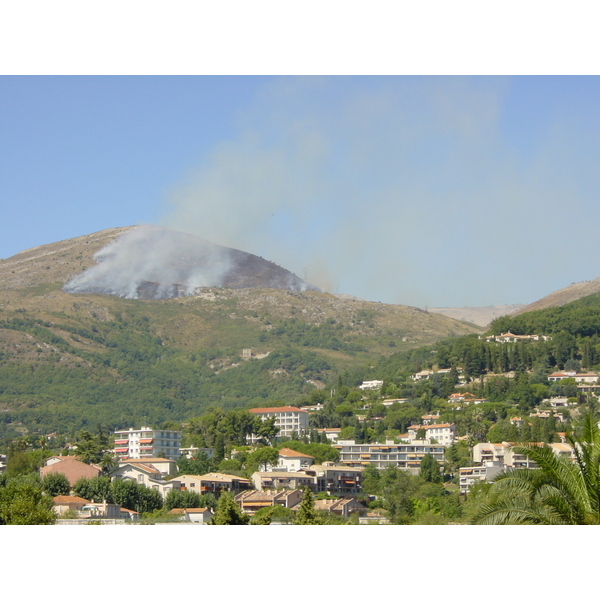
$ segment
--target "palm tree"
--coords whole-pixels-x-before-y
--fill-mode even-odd
[[[600,431],[597,418],[589,411],[583,419],[583,430],[580,436],[569,435],[567,439],[574,451],[575,461],[571,462],[564,457],[556,456],[550,447],[529,445],[515,447],[515,451],[524,454],[537,463],[538,469],[515,470],[498,475],[471,523],[477,524],[600,524]]]
[[[118,464],[113,453],[111,452],[105,452],[102,457],[100,464],[105,475],[110,476],[111,473]]]

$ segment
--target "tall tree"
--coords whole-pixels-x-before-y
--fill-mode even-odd
[[[233,497],[227,492],[223,492],[220,497],[217,506],[212,522],[213,525],[245,525],[249,524],[250,519],[248,515],[244,514],[238,506]]]
[[[297,511],[294,521],[294,525],[312,525],[319,524],[319,518],[316,510],[314,506],[314,501],[312,493],[308,487],[305,487],[302,500]]]
[[[438,483],[442,481],[442,476],[440,472],[440,467],[438,462],[432,455],[428,453],[422,459],[420,463],[420,475],[425,481],[433,483]]]
[[[63,495],[68,495],[71,489],[67,477],[62,473],[48,473],[41,479],[42,488],[47,494],[53,497]]]

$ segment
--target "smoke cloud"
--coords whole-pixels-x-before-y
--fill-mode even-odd
[[[122,235],[95,254],[94,258],[98,264],[77,276],[64,286],[66,292],[104,293],[126,298],[166,298],[193,294],[197,287],[221,286],[232,265],[230,258],[224,249],[189,235],[183,235],[156,227],[140,226]]]
[[[544,129],[541,125],[527,138],[506,114],[514,110],[510,78],[397,77],[393,78],[298,78],[279,78],[267,86],[240,120],[238,137],[218,144],[182,182],[168,191],[162,225],[193,233],[212,241],[266,257],[301,275],[307,268],[309,281],[327,290],[387,302],[434,306],[491,305],[532,301],[558,287],[558,275],[567,282],[599,276],[582,268],[577,249],[549,242],[562,236],[564,222],[555,218],[568,201],[573,210],[588,210],[578,244],[587,239],[587,251],[596,256],[598,243],[593,227],[599,209],[589,197],[590,190],[598,189],[599,177],[565,150],[597,153],[598,143],[573,118]],[[573,185],[579,176],[585,184]]]

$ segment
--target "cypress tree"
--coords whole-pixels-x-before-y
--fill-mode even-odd
[[[228,492],[223,492],[220,497],[217,506],[212,522],[213,525],[245,525],[249,524],[249,516],[241,512],[241,511],[234,499]]]
[[[305,487],[302,500],[298,509],[294,523],[296,525],[313,525],[319,523],[318,515],[314,507],[314,501],[312,493],[308,487]]]

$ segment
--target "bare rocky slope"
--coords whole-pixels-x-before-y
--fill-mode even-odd
[[[475,324],[481,327],[486,327],[495,319],[505,315],[514,313],[524,306],[520,304],[511,305],[480,307],[469,307],[427,308],[429,312],[445,315],[452,318]]]
[[[600,292],[600,277],[593,280],[575,283],[551,293],[544,297],[515,311],[515,315],[536,310],[564,305],[589,295]]]

